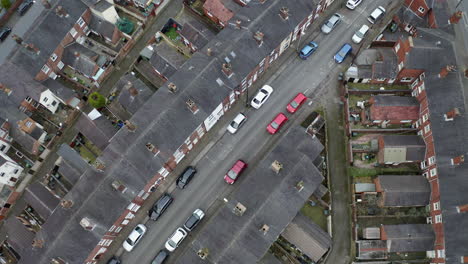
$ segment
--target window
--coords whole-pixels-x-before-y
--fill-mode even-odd
[[[421,169],[423,169],[427,167],[426,161],[422,161],[420,165],[421,165]]]
[[[84,20],[80,17],[77,22],[80,27],[82,28],[85,24]]]
[[[33,123],[31,121],[27,121],[25,124],[26,127],[30,128],[31,127]]]
[[[55,62],[56,61],[58,56],[54,53],[53,53],[50,58],[51,60]]]
[[[418,79],[417,79],[411,84],[411,88],[412,88],[416,87],[419,82],[418,83]]]
[[[443,250],[437,250],[437,257],[440,258],[445,258],[445,250],[441,249]],[[437,219],[437,216],[436,217]]]
[[[413,89],[412,96],[414,97],[418,96],[418,91],[416,88],[414,91]]]
[[[401,82],[410,82],[414,79],[411,77],[403,77],[401,80]]]
[[[435,202],[437,203],[433,203],[433,209],[436,210],[440,210],[440,202]]]
[[[77,35],[77,31],[73,28],[71,28],[70,33],[72,36],[73,37],[75,37]]]
[[[442,221],[442,215],[438,214],[440,215],[436,215],[435,218],[435,223],[441,223]]]
[[[16,169],[14,170],[14,174],[16,174],[20,171],[17,169]]]
[[[420,130],[416,133],[421,136],[423,135],[423,131],[421,130]]]
[[[428,172],[424,172],[422,175],[423,177],[428,178],[429,177],[429,173]]]
[[[43,72],[46,74],[48,74],[48,73],[50,70],[50,68],[46,65],[44,65],[41,70]]]
[[[16,154],[15,152],[16,156],[18,156],[19,158],[23,158],[24,156],[21,152],[17,151],[16,150]]]
[[[2,172],[3,173],[0,173],[1,178],[2,177],[6,174]]]
[[[387,79],[385,78],[377,78],[377,81],[385,81]]]
[[[423,115],[422,120],[423,118],[423,123],[427,121],[428,119],[428,114],[427,113]]]
[[[398,65],[399,72],[404,66],[404,62],[403,61],[399,63],[401,64]]]
[[[430,131],[430,125],[426,125],[424,128],[424,133],[428,134],[427,133]]]
[[[43,100],[44,102],[45,104],[48,100],[47,96],[46,98],[45,96]]]
[[[0,147],[0,151],[4,151],[4,150],[6,147],[6,145],[1,145]]]
[[[51,106],[56,106],[57,104],[58,103],[54,100],[51,104],[53,105]]]
[[[400,43],[398,43],[395,47],[395,52],[398,52],[400,48]]]
[[[425,87],[423,82],[418,88],[419,93],[421,93],[424,89],[425,91]]]
[[[425,8],[424,8],[420,6],[418,9],[418,10],[420,13],[424,13],[425,12]]]
[[[433,157],[429,157],[429,166],[435,163],[435,156],[431,156]]]
[[[434,168],[430,170],[430,176],[433,177],[437,175],[437,170],[438,169]]]

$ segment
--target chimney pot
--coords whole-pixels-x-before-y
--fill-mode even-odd
[[[222,70],[225,75],[229,78],[233,75],[233,73],[231,65],[228,63],[223,63],[222,66]]]
[[[263,33],[259,31],[258,31],[254,34],[254,38],[257,42],[260,47],[263,43],[264,33]]]
[[[265,224],[261,227],[260,231],[263,232],[264,235],[266,235],[266,234],[269,230],[269,226]]]
[[[276,172],[278,174],[283,167],[283,166],[279,161],[275,160],[272,164],[271,166],[272,170]]]
[[[127,128],[130,132],[134,132],[136,130],[136,126],[133,124],[128,120],[127,119],[124,123]]]
[[[197,106],[193,100],[192,99],[188,99],[186,102],[187,105],[193,114],[196,114],[199,110]]]
[[[281,7],[280,10],[280,15],[283,19],[287,20],[289,17],[289,9],[286,7]]]
[[[451,159],[451,164],[454,165],[459,165],[463,163],[464,163],[464,155],[459,155],[461,156],[458,156],[454,158]]]
[[[234,214],[236,214],[238,216],[242,216],[245,212],[247,208],[242,204],[239,201],[234,208],[233,210]]]
[[[241,20],[236,20],[236,27],[237,29],[241,29],[241,22],[242,24]]]
[[[168,84],[168,88],[170,92],[171,91],[173,93],[175,93],[177,90],[177,86],[173,83],[172,82]]]
[[[63,207],[61,208],[67,209],[71,208],[73,205],[73,201],[69,200],[62,200],[60,204]]]

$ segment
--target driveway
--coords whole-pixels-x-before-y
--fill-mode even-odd
[[[336,92],[327,92],[336,89],[336,83],[328,81],[336,79],[337,73],[344,70],[352,59],[348,57],[342,65],[336,64],[333,60],[333,55],[346,42],[350,42],[351,37],[361,24],[365,23],[367,15],[378,5],[389,2],[388,0],[366,1],[354,11],[340,10],[345,19],[330,35],[324,35],[317,30],[311,31],[307,37],[302,37],[302,45],[294,43],[276,67],[258,82],[271,85],[275,90],[269,100],[258,110],[245,108],[243,100],[235,107],[247,115],[248,120],[236,135],[226,133],[225,126],[219,125],[219,130],[211,132],[213,139],[206,147],[197,154],[191,164],[197,167],[198,173],[185,190],[176,189],[174,183],[169,186],[168,191],[175,199],[173,203],[161,218],[156,223],[147,218],[142,221],[149,227],[147,233],[138,246],[130,253],[119,250],[116,255],[120,255],[123,263],[149,263],[159,250],[163,248],[167,238],[177,227],[181,226],[189,215],[198,207],[207,212],[206,217],[197,228],[171,256],[169,263],[173,262],[182,252],[191,239],[209,220],[216,211],[222,200],[235,190],[238,184],[228,185],[223,182],[223,175],[237,159],[241,158],[249,164],[247,171],[241,176],[240,181],[249,176],[249,172],[275,144],[290,126],[303,120],[303,116],[310,112],[320,104],[327,106],[334,105],[335,109],[327,123],[336,123],[334,127],[339,127],[340,107]],[[336,199],[341,205],[332,208],[342,213],[343,218],[335,218],[333,226],[342,224],[342,235],[335,237],[334,241],[343,257],[349,256],[350,240],[350,218],[348,210],[349,193],[341,191],[349,187],[348,182],[342,182],[335,190],[342,195]],[[269,135],[264,129],[278,112],[285,112],[285,105],[299,92],[303,92],[311,99],[295,115],[289,115],[290,120],[276,136]],[[295,53],[303,44],[313,39],[319,44],[318,50],[306,61],[299,59]],[[344,158],[332,158],[329,162],[331,168],[344,166]],[[223,120],[226,124],[237,111],[233,109]],[[332,169],[332,173],[343,178],[343,167],[339,170]],[[336,262],[328,263],[345,263],[337,254]],[[337,128],[337,133],[343,139],[343,135]],[[345,145],[339,140],[336,145]],[[175,179],[176,175],[172,175],[171,180]],[[336,181],[332,177],[332,184]],[[353,45],[356,51],[358,46]],[[335,137],[335,133],[329,136]]]

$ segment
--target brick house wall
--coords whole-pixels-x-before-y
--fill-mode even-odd
[[[425,0],[405,0],[404,5],[413,12],[413,13],[422,18],[428,13],[429,9],[430,9]]]

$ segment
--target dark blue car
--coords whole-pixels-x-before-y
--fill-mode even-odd
[[[342,63],[345,59],[350,52],[351,54],[352,49],[351,45],[347,43],[345,43],[342,47],[334,56],[334,60],[338,63]]]
[[[308,43],[301,51],[300,50],[299,57],[305,60],[306,59],[318,48],[318,44],[312,41],[313,42]]]

